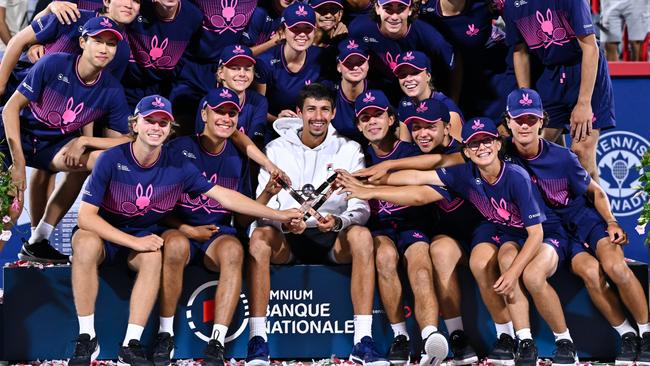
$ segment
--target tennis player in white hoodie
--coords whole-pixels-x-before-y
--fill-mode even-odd
[[[346,201],[344,196],[333,194],[318,208],[319,220],[312,215],[304,221],[295,221],[287,226],[275,221],[261,220],[251,235],[249,247],[249,294],[251,303],[250,336],[246,366],[267,366],[269,362],[269,352],[266,330],[266,313],[270,292],[270,264],[305,263],[352,263],[351,296],[354,312],[354,345],[349,359],[361,364],[376,366],[389,366],[388,362],[377,349],[371,335],[372,317],[372,306],[375,284],[375,270],[373,252],[373,241],[369,230],[363,226],[371,215],[367,201],[355,199]],[[329,125],[335,114],[334,101],[328,89],[319,84],[312,84],[302,88],[296,110],[299,118],[281,118],[275,121],[274,128],[280,136],[266,146],[267,157],[289,176],[295,196],[300,195],[306,197],[334,175],[337,168],[352,171],[364,167],[364,156],[359,144],[340,135]],[[296,208],[302,205],[285,189],[271,188],[274,184],[268,172],[260,170],[257,200],[274,208]]]

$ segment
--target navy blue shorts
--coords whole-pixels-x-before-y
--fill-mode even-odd
[[[21,141],[26,165],[33,168],[48,171],[50,171],[50,164],[58,152],[68,143],[75,138],[80,136],[77,134],[68,134],[55,139],[42,140],[31,134],[25,131],[21,131]],[[0,123],[0,152],[4,154],[3,161],[5,167],[11,166],[12,161],[8,145],[5,139],[4,129],[4,125]]]
[[[570,115],[578,99],[581,77],[581,63],[568,66],[546,66],[536,85],[543,102],[545,111],[549,114],[549,128],[563,129],[567,133],[570,128]],[[594,116],[593,128],[603,130],[614,128],[616,124],[614,107],[613,90],[606,60],[602,51],[600,51],[598,70],[591,102]]]
[[[418,242],[424,242],[428,245],[432,242],[428,234],[424,231],[412,227],[402,228],[398,225],[393,226],[386,223],[385,226],[371,231],[372,237],[383,236],[388,237],[396,246],[400,254],[404,254],[411,245]]]
[[[565,225],[568,233],[572,239],[573,243],[571,249],[571,254],[572,258],[580,252],[587,252],[595,256],[597,245],[600,240],[609,236],[607,229],[607,224],[593,207],[584,207],[572,216],[572,221]]]
[[[208,249],[216,239],[224,235],[228,235],[236,237],[237,232],[235,228],[228,226],[219,226],[219,231],[211,236],[207,241],[201,242],[191,239],[189,239],[190,246],[189,263],[192,264],[203,264],[203,259]]]
[[[128,257],[133,250],[127,247],[104,240],[103,239],[105,257],[101,265],[114,266],[122,266],[127,264]],[[137,237],[144,237],[153,234],[161,236],[160,235],[167,229],[158,225],[154,225],[146,229],[134,228],[121,228],[117,227],[117,229]],[[71,238],[79,228],[79,227],[75,226],[73,229]]]
[[[474,237],[472,241],[472,249],[480,243],[488,243],[499,247],[507,242],[514,242],[521,248],[524,244],[527,238],[527,233],[525,229],[521,229],[521,233],[506,229],[499,225],[484,220],[475,231]],[[563,229],[556,225],[544,226],[544,243],[552,246],[555,250],[559,257],[558,266],[568,257],[569,251],[569,240],[567,235]]]

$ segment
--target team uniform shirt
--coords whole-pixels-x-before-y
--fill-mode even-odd
[[[367,141],[363,135],[359,130],[355,122],[354,100],[349,100],[343,92],[340,81],[336,83],[326,80],[321,83],[329,88],[335,97],[335,103],[336,113],[334,118],[332,119],[331,124],[340,135],[355,141],[362,145],[366,145]],[[365,92],[368,88],[367,83],[365,80],[363,92]]]
[[[46,55],[58,52],[77,54],[81,54],[82,50],[79,45],[79,41],[83,24],[90,19],[100,15],[97,12],[88,10],[80,10],[80,16],[77,21],[69,25],[60,23],[54,14],[49,14],[33,21],[31,25],[36,37],[37,43],[42,44]],[[114,58],[105,69],[111,72],[116,79],[120,80],[125,72],[128,63],[130,51],[129,46],[127,42],[121,41],[117,43],[117,49]],[[25,72],[16,76],[21,80],[32,65],[25,52],[21,57],[18,67],[18,73],[21,68]],[[123,36],[125,31],[119,30]]]
[[[578,99],[581,79],[582,53],[577,37],[587,36],[595,33],[589,7],[586,3],[578,0],[527,0],[525,4],[518,7],[512,2],[505,2],[504,17],[506,21],[506,41],[511,46],[521,43],[526,44],[530,53],[540,61],[545,68],[535,84],[550,118],[549,127],[568,129],[571,112]],[[606,59],[601,49],[599,56],[597,73],[592,100],[592,108],[594,115],[594,128],[603,129],[615,127],[613,92]]]
[[[307,54],[302,68],[297,72],[293,72],[288,69],[284,57],[283,49],[284,45],[281,44],[270,49],[258,57],[256,63],[256,82],[266,85],[266,95],[269,105],[269,114],[276,115],[281,111],[285,109],[295,110],[298,99],[298,95],[304,86],[318,81],[321,75],[321,57],[322,51],[319,47],[311,46],[306,50]]]
[[[164,146],[157,161],[149,167],[143,167],[135,159],[132,149],[132,143],[126,143],[110,149],[101,154],[97,161],[90,178],[83,192],[82,201],[99,207],[99,215],[113,226],[127,233],[135,232],[155,226],[170,213],[184,194],[188,193],[195,197],[207,192],[215,185],[207,180],[187,158]]]
[[[420,8],[420,18],[434,26],[463,56],[463,85],[461,97],[461,107],[468,115],[477,116],[487,116],[497,121],[505,108],[506,98],[509,93],[517,87],[516,80],[512,66],[512,56],[505,42],[505,33],[492,23],[500,14],[501,1],[468,0],[464,8],[459,14],[451,16],[444,16],[441,9],[440,0],[429,1]]]
[[[507,154],[506,158],[523,167],[529,172],[532,181],[538,188],[547,206],[557,213],[568,232],[576,237],[580,248],[582,243],[586,242],[594,248],[598,240],[608,236],[606,231],[607,225],[592,205],[588,203],[586,196],[591,177],[581,165],[576,155],[568,149],[545,140],[541,138],[539,154],[528,159],[519,155],[514,144],[510,142],[507,146]]]
[[[268,108],[267,98],[253,90],[247,89],[245,92],[244,104],[240,105],[241,110],[239,113],[237,127],[239,131],[246,134],[251,140],[258,141],[264,138],[266,133],[266,119]],[[200,103],[195,122],[195,131],[198,135],[203,132],[205,125],[201,115],[204,98]]]
[[[127,28],[127,38],[132,54],[127,72],[123,82],[127,88],[139,88],[158,84],[168,81],[173,75],[172,73],[193,37],[200,29],[202,18],[202,13],[194,4],[187,0],[181,0],[176,15],[172,19],[162,20],[156,15],[154,5],[146,2],[142,4],[141,13]]]
[[[444,84],[455,64],[453,48],[434,27],[422,21],[417,20],[411,24],[405,36],[398,40],[391,39],[381,34],[378,24],[368,17],[358,17],[348,26],[350,38],[357,39],[364,43],[370,55],[370,69],[374,71],[369,74],[369,81],[383,85],[380,89],[388,93],[388,97],[394,102],[399,100],[397,80],[392,71],[399,61],[399,54],[407,51],[418,50],[424,53],[430,58],[434,72],[434,78]]]
[[[257,7],[253,13],[247,28],[243,35],[243,44],[249,47],[255,46],[263,43],[269,40],[282,25],[282,16],[273,16],[268,10],[263,7]]]
[[[403,254],[411,244],[422,241],[430,244],[430,239],[427,228],[430,224],[433,217],[433,207],[429,205],[423,206],[407,206],[394,204],[383,200],[369,200],[371,215],[368,224],[373,236],[388,236]],[[382,156],[378,155],[370,145],[367,146],[365,154],[368,166],[378,164],[384,161],[409,157],[419,155],[419,150],[415,145],[402,141],[398,141],[391,152]]]
[[[106,72],[101,72],[96,80],[91,84],[84,83],[78,75],[76,67],[80,56],[69,54],[57,53],[44,56],[29,72],[24,81],[19,85],[17,90],[29,100],[28,106],[21,111],[21,130],[25,130],[39,140],[55,139],[65,135],[76,133],[89,122],[106,121],[106,127],[115,131],[128,134],[128,109],[119,82]]]
[[[484,219],[473,205],[452,191],[442,192],[436,188],[435,189],[444,196],[442,200],[435,202],[438,210],[438,214],[439,218],[433,233],[447,235],[459,241],[465,250],[469,252],[471,249],[469,246],[473,236],[473,231],[467,228],[475,228]],[[451,139],[449,145],[435,149],[430,153],[438,153],[446,155],[456,153],[461,151],[461,145],[456,139]]]
[[[72,3],[76,3],[78,7],[78,9],[83,10],[96,11],[103,8],[104,5],[102,0],[71,0]]]
[[[177,138],[170,143],[169,149],[175,151],[177,155],[182,156],[199,170],[211,183],[251,196],[252,192],[242,175],[245,167],[245,159],[230,140],[226,140],[222,150],[215,154],[209,152],[201,146],[199,135]],[[174,212],[186,223],[193,226],[213,224],[220,227],[232,227],[233,213],[223,207],[219,202],[204,195],[194,196],[184,192],[177,203]]]
[[[456,103],[450,98],[441,92],[433,91],[429,98],[436,100],[446,105],[450,112],[454,112],[459,114],[461,118],[461,121],[464,121],[463,113]],[[420,102],[414,98],[406,96],[403,96],[400,101],[400,105],[405,107],[409,107],[415,105]]]

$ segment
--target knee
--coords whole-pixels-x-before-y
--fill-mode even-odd
[[[546,284],[547,279],[546,278],[542,271],[536,268],[528,268],[524,270],[522,277],[524,284],[526,288],[529,292],[534,293],[541,291]]]
[[[244,254],[243,249],[241,244],[237,239],[232,239],[220,244],[223,244],[219,254],[220,260],[220,266],[222,269],[229,268],[233,268],[237,269],[242,267],[243,263]]]
[[[270,258],[272,253],[271,245],[270,247],[271,233],[268,231],[272,229],[268,227],[259,227],[254,230],[251,236],[249,243],[249,253],[254,260],[260,262],[270,262]]]
[[[470,257],[469,266],[470,264],[470,269],[473,275],[478,282],[485,278],[488,271],[492,271],[496,270],[496,261],[492,258],[487,258],[474,255]]]
[[[632,275],[631,271],[627,265],[624,261],[607,261],[601,264],[605,272],[614,283],[619,287],[628,283],[633,275]]]
[[[177,231],[173,231],[165,234],[164,236],[163,255],[165,265],[184,265],[186,262],[189,255],[189,241],[184,235]]]
[[[413,286],[415,292],[416,288],[420,289],[424,288],[430,288],[432,281],[432,273],[429,269],[425,268],[417,268],[414,274],[415,285]]]
[[[78,265],[85,266],[90,265],[94,266],[98,265],[99,260],[101,257],[104,249],[102,240],[95,234],[85,230],[79,229],[74,235],[72,239],[72,251],[73,249],[72,262],[73,266]]]
[[[365,261],[372,261],[374,253],[373,241],[372,236],[367,228],[357,225],[353,225],[348,229],[347,236],[348,241],[350,244],[350,249],[353,259]]]
[[[161,251],[154,251],[150,252],[140,252],[136,254],[138,266],[138,273],[160,273],[162,266],[162,256]]]
[[[599,265],[593,265],[583,266],[579,268],[574,268],[574,273],[580,277],[588,290],[596,290],[600,288],[604,280],[604,277]]]
[[[460,256],[459,249],[455,241],[450,238],[445,238],[434,241],[429,248],[430,257],[433,264],[437,271],[447,271],[453,269],[456,265]]]
[[[394,247],[388,248],[383,248],[383,247],[377,250],[375,261],[378,274],[383,277],[389,277],[395,275],[397,271],[397,266],[399,258],[397,251]]]

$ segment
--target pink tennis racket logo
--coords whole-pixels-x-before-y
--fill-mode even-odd
[[[417,112],[420,113],[426,112],[428,109],[425,102],[421,102],[417,108],[416,109]]]
[[[299,16],[307,16],[307,11],[306,11],[304,6],[298,6],[298,10],[296,10],[295,14]]]
[[[506,222],[510,221],[511,216],[512,216],[508,209],[506,201],[504,199],[500,199],[499,203],[497,203],[495,199],[491,197],[490,201],[492,206],[496,211],[497,215],[503,220]]]
[[[369,103],[375,101],[375,97],[370,93],[372,92],[368,92],[367,94],[366,92],[363,101],[365,103]]]
[[[233,53],[236,54],[241,54],[246,52],[241,48],[242,47],[238,45],[233,49]]]
[[[469,23],[468,28],[465,33],[466,33],[467,36],[472,37],[476,36],[479,32],[479,29],[476,28],[474,24],[470,24]]]
[[[231,99],[232,97],[232,95],[228,90],[224,89],[220,92],[219,96],[223,98],[226,98]]]
[[[359,48],[359,45],[354,41],[356,40],[349,40],[348,43],[349,44],[345,47],[349,50],[351,50]]]
[[[539,24],[540,28],[537,33],[537,36],[542,40],[544,44],[544,48],[548,48],[549,46],[554,44],[560,46],[569,41],[566,38],[567,34],[566,29],[560,26],[556,27],[553,23],[553,12],[547,7],[546,18],[540,11],[536,11],[536,18]]]
[[[168,38],[164,38],[159,44],[159,39],[157,35],[154,35],[150,42],[149,52],[141,50],[136,53],[136,58],[139,63],[143,64],[144,67],[165,67],[170,66],[172,61],[170,56],[164,55],[166,49],[167,49],[169,42]]]
[[[522,95],[522,99],[519,100],[519,103],[523,106],[529,106],[534,102],[529,98],[529,94],[526,93]]]
[[[113,27],[111,23],[108,19],[109,18],[103,18],[103,19],[100,23],[100,25],[104,27],[111,28]]]
[[[407,52],[403,58],[403,61],[411,61],[415,59],[415,57],[411,51]]]
[[[68,130],[69,125],[74,122],[79,114],[83,111],[84,107],[84,103],[82,102],[75,107],[73,97],[70,97],[66,103],[64,112],[61,115],[59,112],[53,111],[49,112],[47,116],[47,121],[53,126],[60,127],[62,132]]]
[[[150,206],[153,193],[153,187],[150,183],[147,187],[146,192],[141,183],[136,186],[136,197],[135,202],[123,202],[121,205],[122,210],[129,214],[134,214],[140,212],[142,212]]]
[[[471,125],[472,130],[476,131],[477,130],[481,129],[485,127],[483,123],[482,124],[480,120],[474,120],[473,123],[472,127]]]
[[[162,101],[160,97],[155,97],[153,103],[152,101],[152,106],[160,108],[163,108],[165,105]]]
[[[237,14],[236,9],[238,4],[238,0],[221,0],[220,4],[222,8],[221,13],[210,16],[210,23],[216,28],[221,29],[217,32],[220,34],[228,30],[236,32],[240,29],[237,29],[246,25],[246,15],[242,13]]]

